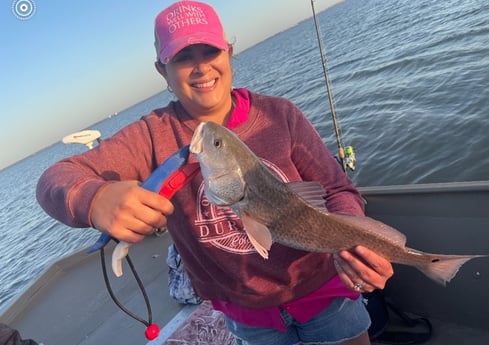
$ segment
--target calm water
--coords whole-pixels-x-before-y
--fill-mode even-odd
[[[489,4],[485,1],[434,1],[430,0],[386,1],[351,0],[319,14],[335,102],[345,146],[354,145],[357,157],[357,170],[350,175],[359,186],[485,180],[489,177]],[[35,201],[35,186],[38,178],[45,168],[59,159],[86,150],[83,145],[64,145],[60,143],[0,172],[2,183],[0,191],[0,229],[2,236],[0,247],[0,309],[4,307],[54,261],[92,243],[99,236],[95,230],[69,229],[46,216]],[[235,86],[243,86],[255,91],[290,98],[309,116],[332,151],[337,152],[313,19],[310,19],[247,50],[234,58]],[[173,95],[163,92],[90,128],[100,130],[104,138],[155,108],[167,104]]]

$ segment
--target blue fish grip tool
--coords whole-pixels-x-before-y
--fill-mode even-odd
[[[123,241],[119,242],[109,235],[104,233],[88,251],[90,254],[100,249],[102,267],[105,283],[111,297],[117,306],[128,315],[146,326],[145,335],[148,340],[153,340],[158,337],[160,330],[157,324],[152,323],[152,315],[150,303],[142,282],[138,276],[134,266],[128,255],[130,244]],[[175,193],[192,180],[192,179],[200,170],[200,165],[197,163],[187,163],[189,154],[189,144],[179,149],[156,169],[140,186],[146,189],[158,193],[170,200]],[[112,257],[112,269],[117,277],[122,276],[122,260],[126,258],[145,300],[148,313],[148,319],[147,321],[125,308],[115,295],[108,278],[107,273],[104,256],[104,247],[112,238],[118,243],[115,248]]]
[[[195,175],[199,171],[199,167],[198,163],[187,164],[189,153],[189,144],[179,149],[160,165],[140,186],[146,189],[155,192],[169,199],[180,189],[189,182]],[[111,239],[119,242],[108,234],[102,233],[98,239],[87,251],[88,254],[94,253],[107,245]]]

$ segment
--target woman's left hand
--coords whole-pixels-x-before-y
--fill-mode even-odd
[[[343,250],[334,254],[335,266],[340,278],[346,286],[357,292],[371,292],[376,289],[383,289],[387,281],[393,274],[393,268],[391,264],[388,260],[369,249],[362,246],[357,246],[350,250]]]

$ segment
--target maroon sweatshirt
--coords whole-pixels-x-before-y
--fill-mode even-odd
[[[168,229],[185,265],[198,296],[204,299],[227,301],[246,308],[269,308],[299,298],[319,288],[336,273],[331,255],[306,252],[289,248],[276,243],[271,248],[268,260],[264,260],[252,247],[242,227],[240,220],[227,208],[220,208],[210,204],[203,193],[202,177],[199,173],[192,182],[177,193],[172,200],[176,210],[168,219]],[[171,102],[165,107],[157,110],[124,128],[110,138],[103,141],[95,148],[82,154],[60,161],[46,170],[39,180],[37,188],[37,199],[44,210],[54,218],[72,227],[92,227],[90,219],[91,203],[99,188],[112,181],[127,180],[145,180],[153,170],[179,148],[189,143],[198,122],[188,115],[179,102]],[[286,181],[319,181],[327,191],[326,206],[329,211],[363,216],[364,206],[361,196],[324,144],[311,123],[296,106],[286,99],[250,93],[249,114],[245,122],[232,129],[272,170]],[[196,161],[191,155],[190,161]]]

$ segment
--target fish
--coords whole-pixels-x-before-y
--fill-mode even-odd
[[[334,253],[360,245],[367,247],[391,262],[415,267],[434,281],[444,286],[453,279],[463,264],[472,259],[489,255],[449,255],[428,253],[406,247],[407,238],[403,233],[384,223],[367,216],[357,216],[328,212],[325,205],[325,189],[316,181],[307,181],[287,183],[276,176],[235,133],[220,125],[212,122],[203,122],[198,125],[191,139],[190,150],[200,165],[204,186],[204,193],[210,202],[218,206],[229,206],[242,221],[244,229],[252,245],[263,258],[268,259],[272,243],[279,243],[285,246],[309,252]]]

